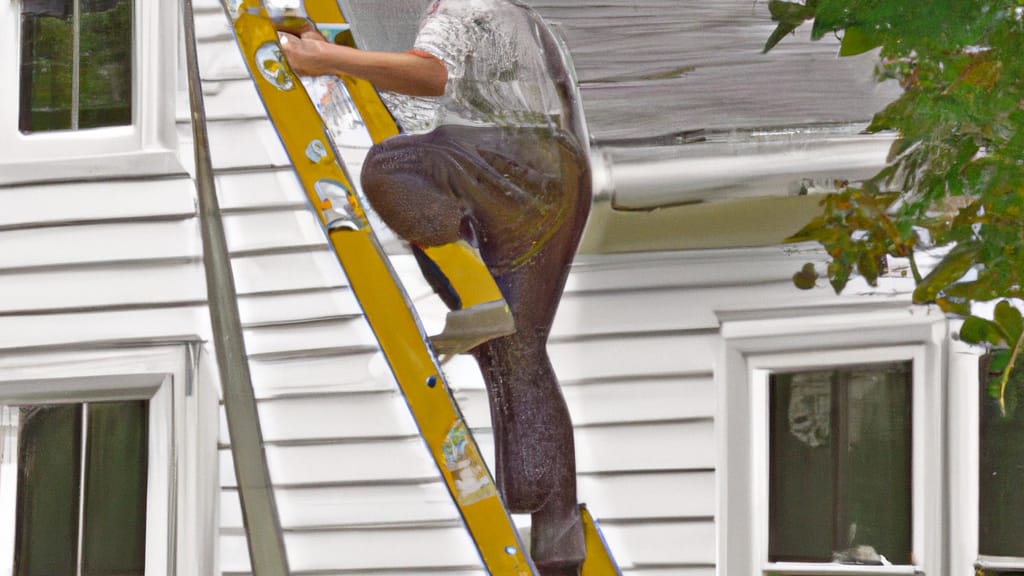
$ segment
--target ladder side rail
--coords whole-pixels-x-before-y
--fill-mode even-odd
[[[289,573],[286,551],[263,446],[262,434],[243,336],[231,263],[215,187],[198,62],[192,0],[182,0],[182,7],[189,95],[195,155],[195,174],[205,271],[212,328],[230,438],[232,456],[239,493],[251,566],[255,576],[285,576]]]

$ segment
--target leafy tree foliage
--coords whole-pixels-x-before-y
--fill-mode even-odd
[[[1024,0],[808,0],[804,3],[771,0],[768,7],[777,26],[765,45],[766,52],[802,24],[810,20],[814,40],[833,33],[841,37],[840,55],[853,55],[880,48],[879,80],[896,79],[903,88],[902,96],[876,115],[867,130],[871,132],[892,131],[899,135],[889,151],[888,166],[867,181],[849,184],[823,200],[823,213],[795,236],[794,241],[820,241],[832,257],[827,273],[834,290],[841,291],[855,271],[874,286],[886,255],[908,258],[917,283],[914,302],[938,304],[945,312],[966,318],[960,334],[964,341],[994,345],[992,367],[998,374],[990,386],[1005,412],[1012,412],[1017,394],[1007,394],[1007,384],[1024,378],[1024,321],[1010,300],[1024,297],[1024,62]],[[925,277],[919,273],[914,254],[944,246],[952,248]],[[973,302],[999,301],[992,319],[970,315]],[[797,284],[808,288],[813,271],[806,268],[793,278]]]

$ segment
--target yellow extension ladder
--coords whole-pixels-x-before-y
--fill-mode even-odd
[[[269,116],[289,156],[296,173],[361,306],[409,406],[418,427],[488,571],[494,575],[526,576],[537,573],[457,406],[413,308],[379,244],[327,129],[300,81],[284,61],[275,30],[261,0],[222,0],[234,29],[236,40]],[[398,126],[370,83],[345,76],[342,81],[375,143],[399,133]],[[583,507],[587,554],[582,571],[583,576],[608,576],[620,574],[595,522]],[[305,7],[310,19],[325,28],[346,29],[345,20],[336,0],[313,0]],[[468,468],[477,476],[472,493],[455,484],[455,471]]]

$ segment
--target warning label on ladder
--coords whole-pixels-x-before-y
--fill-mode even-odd
[[[446,467],[453,477],[456,490],[456,497],[461,505],[467,505],[494,496],[496,492],[496,488],[479,453],[475,444],[467,441],[468,433],[464,423],[458,420],[449,431],[442,449],[444,454]]]

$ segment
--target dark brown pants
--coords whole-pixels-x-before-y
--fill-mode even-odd
[[[494,128],[443,126],[427,134],[394,137],[374,147],[363,165],[362,188],[376,211],[394,231],[415,246],[428,247],[465,239],[476,243],[511,309],[518,330],[513,335],[493,340],[473,350],[489,393],[496,448],[497,481],[505,503],[513,513],[533,513],[532,556],[545,573],[554,574],[558,569],[544,570],[544,565],[579,564],[584,554],[576,497],[573,431],[569,414],[546,350],[547,341],[564,284],[589,210],[591,199],[589,165],[575,139],[561,131],[544,128]],[[451,308],[460,305],[436,270],[420,253],[419,258],[427,278]]]

